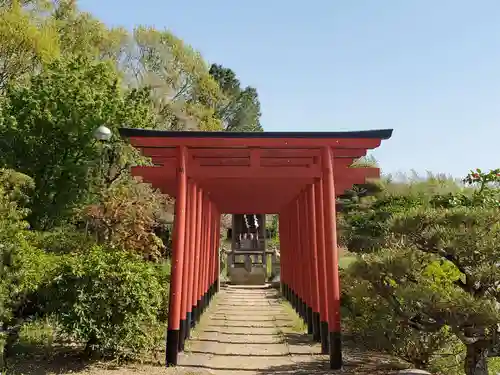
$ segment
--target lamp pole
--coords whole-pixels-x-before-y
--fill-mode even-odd
[[[103,179],[100,183],[98,195],[100,204],[102,209],[104,210],[104,195],[105,183],[104,179],[106,178],[104,168],[105,163],[105,159],[107,156],[107,142],[112,138],[112,132],[109,128],[104,125],[101,125],[95,129],[93,133],[94,139],[102,145],[102,148],[100,156],[100,178]],[[99,243],[104,242],[105,235],[104,233],[97,233]]]
[[[109,128],[104,125],[101,125],[95,129],[93,133],[93,135],[96,141],[103,144],[103,152],[101,153],[100,162],[100,171],[102,175],[103,178],[104,176],[104,166],[106,154],[107,149],[106,144],[111,138],[112,136],[112,132]]]

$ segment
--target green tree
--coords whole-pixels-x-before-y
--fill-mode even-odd
[[[161,225],[165,226],[165,214],[169,201],[167,197],[154,190],[148,185],[134,180],[122,179],[121,181],[102,191],[101,199],[97,203],[86,206],[80,211],[78,216],[84,223],[86,230],[94,234],[99,243],[106,244],[111,248],[118,250],[128,250],[146,259],[156,261],[162,258],[165,245],[155,232]]]
[[[32,314],[33,310],[26,307],[29,297],[44,280],[50,279],[52,271],[57,264],[53,258],[32,246],[25,230],[28,226],[24,219],[29,212],[25,207],[30,198],[33,187],[33,181],[27,176],[11,170],[0,169],[0,325],[1,329],[0,338],[0,370],[5,364],[5,360],[9,355],[13,345],[16,341],[20,327],[24,320],[25,314]]]
[[[496,208],[467,208],[460,207],[451,209],[417,209],[396,217],[393,226],[394,233],[401,235],[402,245],[418,254],[420,259],[428,259],[420,264],[429,265],[438,260],[455,272],[455,277],[442,277],[443,282],[441,286],[427,276],[415,278],[417,284],[412,288],[407,286],[407,307],[400,312],[412,319],[419,329],[430,331],[445,325],[450,327],[467,348],[464,368],[466,375],[479,375],[488,374],[487,365],[487,355],[499,354],[494,347],[499,333],[498,328],[500,321],[500,292],[497,287],[500,280],[500,265],[498,261],[500,234],[500,211]]]
[[[75,0],[59,0],[54,5],[52,9],[50,18],[58,34],[60,47],[62,52],[65,56],[76,55],[91,57],[102,60],[108,60],[113,61],[119,67],[119,62],[128,46],[130,39],[128,32],[122,27],[109,28],[102,22],[88,13],[80,11]]]
[[[217,115],[221,120],[225,131],[263,131],[260,121],[261,112],[260,111],[260,103],[258,97],[257,90],[250,86],[243,88],[235,73],[230,69],[217,64],[212,64],[210,68],[210,75],[216,80],[225,96],[225,100],[220,103],[217,107]]]
[[[468,375],[487,375],[487,356],[498,355],[498,326],[500,322],[499,296],[500,268],[498,262],[500,231],[500,211],[498,207],[499,191],[487,186],[497,182],[500,176],[496,170],[486,174],[477,171],[470,174],[466,179],[469,184],[478,183],[480,189],[473,191],[464,189],[455,193],[436,194],[432,180],[430,193],[410,191],[403,193],[380,195],[363,202],[343,217],[343,236],[349,250],[366,253],[350,270],[352,274],[369,282],[376,294],[384,299],[400,323],[424,334],[450,329],[465,347],[464,372]]]
[[[59,47],[57,31],[49,20],[38,17],[35,13],[27,11],[19,1],[11,1],[0,4],[0,93],[4,90],[7,84],[12,81],[18,82],[25,79],[35,72],[41,64],[50,62],[59,55]]]
[[[147,93],[135,90],[124,91],[115,70],[108,62],[93,62],[83,58],[60,60],[51,64],[38,75],[33,76],[29,86],[9,86],[0,112],[0,164],[15,169],[32,177],[35,181],[36,191],[31,206],[30,223],[36,228],[51,228],[71,216],[72,210],[86,199],[96,182],[94,178],[96,167],[100,163],[103,148],[93,140],[93,131],[100,125],[105,124],[114,131],[115,137],[111,143],[112,147],[127,149],[117,137],[117,128],[124,125],[145,128],[151,128],[155,123]],[[119,159],[126,159],[126,154],[122,154]]]
[[[200,54],[169,31],[159,31],[153,28],[139,27],[135,30],[121,68],[128,82],[134,87],[150,87],[156,110],[164,129],[177,130],[193,129],[204,130],[221,130],[221,124],[215,113],[216,105],[224,98],[216,82],[209,74],[207,65]]]

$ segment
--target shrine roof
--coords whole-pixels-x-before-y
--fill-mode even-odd
[[[186,173],[188,178],[208,193],[221,212],[240,213],[272,213],[277,212],[305,188],[323,175],[322,154],[329,146],[333,160],[335,187],[336,194],[341,193],[355,184],[364,183],[366,179],[379,177],[380,171],[376,168],[350,168],[354,160],[366,155],[367,151],[378,147],[382,141],[391,138],[392,129],[357,131],[325,132],[216,132],[194,131],[168,131],[122,128],[119,133],[145,156],[151,158],[153,165],[132,167],[132,175],[138,176],[170,196],[177,196],[177,174],[182,147],[186,148]]]
[[[225,138],[240,139],[244,138],[253,139],[277,139],[281,138],[298,139],[323,139],[327,138],[332,139],[376,139],[385,140],[391,137],[393,130],[389,129],[354,131],[322,132],[226,132],[204,131],[172,131],[126,128],[121,128],[119,131],[122,136],[127,137],[142,137],[146,138],[153,137],[178,138]]]

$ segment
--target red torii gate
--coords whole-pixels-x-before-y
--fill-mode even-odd
[[[322,352],[330,354],[330,368],[339,370],[342,365],[341,340],[340,296],[336,226],[335,198],[354,184],[364,183],[366,179],[380,177],[378,168],[349,168],[353,161],[391,137],[392,130],[345,132],[274,132],[252,133],[224,132],[179,132],[136,129],[120,129],[120,134],[125,137],[146,156],[151,157],[154,165],[133,167],[132,173],[167,194],[176,198],[166,356],[166,365],[177,365],[178,353],[184,349],[184,343],[196,323],[218,290],[219,264],[220,214],[278,213],[280,229],[281,275],[282,292],[307,324],[309,333],[322,344]]]

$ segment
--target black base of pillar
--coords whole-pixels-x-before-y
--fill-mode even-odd
[[[320,316],[319,312],[314,312],[313,310],[313,339],[317,342],[321,342],[320,322]]]
[[[329,347],[330,354],[330,369],[337,370],[342,368],[342,347],[341,332],[329,332],[330,344],[330,349]]]
[[[197,302],[197,308],[196,323],[199,323],[201,316],[201,315],[203,311],[202,298],[199,298]]]
[[[177,366],[178,362],[178,353],[180,334],[179,330],[167,330],[166,347],[166,366],[168,367],[173,366]]]
[[[192,317],[192,312],[187,312],[186,317],[186,326],[185,335],[185,339],[187,339],[189,338],[191,333]]]
[[[321,340],[321,353],[324,354],[329,354],[329,340],[328,323],[323,321],[322,320],[320,324]]]
[[[307,323],[308,334],[313,334],[314,332],[314,326],[313,311],[311,307],[307,306],[307,311],[306,309],[307,315],[306,317]]]
[[[178,350],[180,351],[184,351],[185,345],[186,334],[187,328],[187,324],[186,320],[182,320],[180,321],[179,338],[179,343]]]
[[[193,306],[192,306],[191,323],[191,328],[194,328],[196,326],[198,311],[198,309],[196,305],[195,305]]]

